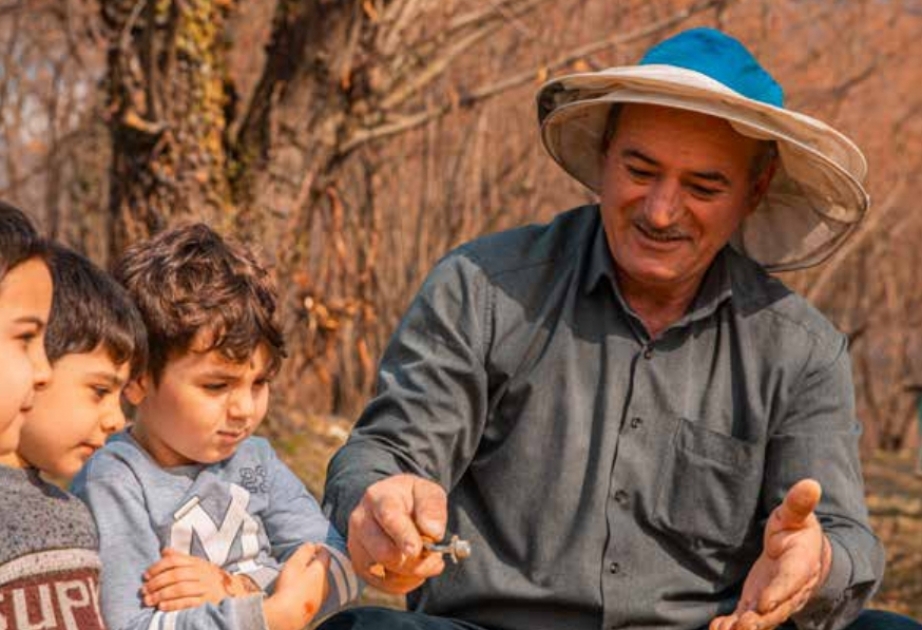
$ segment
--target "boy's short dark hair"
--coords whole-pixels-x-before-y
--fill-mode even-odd
[[[47,261],[47,249],[45,241],[38,236],[36,231],[28,217],[20,210],[0,200],[0,282],[15,267],[28,260],[37,257]]]
[[[53,297],[51,313],[45,338],[46,353],[52,364],[65,355],[90,352],[100,346],[104,347],[115,364],[129,363],[132,378],[141,374],[146,366],[147,350],[146,330],[142,318],[127,291],[105,272],[79,253],[53,243],[51,249],[50,264],[53,280]]]
[[[198,223],[170,229],[129,247],[118,260],[114,272],[115,278],[125,286],[137,305],[147,328],[150,352],[148,368],[156,384],[171,356],[188,351],[196,335],[203,330],[212,334],[207,351],[217,350],[231,361],[244,361],[264,342],[270,354],[269,373],[276,373],[285,354],[284,338],[276,315],[277,301],[275,288],[267,272],[249,250],[234,242],[226,240],[205,224]]]

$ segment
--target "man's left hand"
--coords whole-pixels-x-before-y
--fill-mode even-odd
[[[813,479],[805,479],[794,485],[788,492],[782,504],[772,512],[765,529],[763,550],[747,576],[737,608],[731,615],[714,618],[708,630],[767,630],[779,626],[804,607],[826,580],[831,564],[831,546],[813,512],[821,496],[821,486]]]

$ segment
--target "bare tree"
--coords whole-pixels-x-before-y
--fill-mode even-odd
[[[919,48],[922,20],[907,3],[735,0],[590,2],[586,0],[283,0],[250,3],[239,0],[8,0],[0,6],[2,148],[0,182],[3,195],[36,210],[50,231],[104,261],[131,241],[179,221],[202,218],[259,246],[276,268],[293,355],[277,387],[289,408],[354,415],[373,388],[374,365],[401,312],[434,260],[460,241],[511,225],[540,220],[594,197],[563,175],[541,152],[534,123],[533,93],[542,80],[561,72],[634,62],[645,47],[682,26],[717,25],[746,40],[787,88],[789,105],[825,119],[854,137],[869,156],[874,208],[853,242],[824,267],[783,278],[806,294],[852,337],[860,411],[869,425],[868,439],[894,449],[906,435],[908,394],[903,390],[920,326],[917,246],[921,226],[911,203],[922,191],[916,173],[922,164],[920,72],[907,52]]]

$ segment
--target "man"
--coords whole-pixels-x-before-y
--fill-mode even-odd
[[[857,447],[858,435],[846,341],[819,313],[764,272],[817,264],[847,238],[867,209],[864,157],[850,141],[820,122],[782,108],[782,90],[740,43],[712,29],[694,29],[659,44],[636,66],[562,77],[540,88],[538,107],[544,145],[565,170],[600,195],[600,204],[563,213],[552,222],[478,239],[450,254],[437,265],[411,305],[382,360],[378,391],[327,472],[326,508],[347,538],[355,568],[372,586],[409,595],[410,613],[366,608],[340,614],[321,628],[564,630],[631,628],[771,628],[792,619],[803,628],[841,628],[856,618],[881,579],[884,552],[867,525]],[[442,540],[447,530],[471,541],[473,556],[455,565],[423,549],[424,538]]]

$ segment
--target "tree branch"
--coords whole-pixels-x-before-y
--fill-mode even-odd
[[[727,4],[726,0],[707,0],[645,27],[626,34],[609,37],[569,51],[541,69],[547,71],[555,70],[567,65],[580,58],[606,48],[626,44],[671,28],[699,12]],[[382,125],[360,130],[351,135],[340,147],[341,154],[345,154],[370,141],[405,132],[446,114],[454,108],[454,104],[448,103],[405,116],[396,121],[392,119]],[[531,69],[516,74],[502,80],[476,89],[463,96],[459,104],[464,107],[469,107],[477,102],[493,97],[533,81],[538,75],[539,69]],[[537,0],[538,4],[546,0]]]
[[[693,15],[726,3],[720,0],[708,0],[678,12],[664,19],[630,33],[617,35],[590,43],[563,54],[540,70],[551,72],[572,63],[577,60],[605,49],[622,45],[647,37],[676,26]],[[462,100],[463,105],[469,105],[477,101],[494,96],[533,81],[538,73],[534,70],[527,70],[508,77],[495,83],[478,88],[468,93]]]

